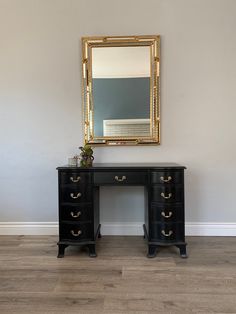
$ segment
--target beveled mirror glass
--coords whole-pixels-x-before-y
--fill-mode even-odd
[[[159,88],[160,36],[129,36],[127,37],[82,37],[83,92],[84,124],[84,129],[85,143],[95,146],[110,145],[137,145],[160,144],[160,139]]]

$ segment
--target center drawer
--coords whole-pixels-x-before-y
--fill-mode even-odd
[[[140,172],[131,172],[121,171],[117,170],[119,171],[109,172],[95,172],[94,175],[94,184],[97,185],[107,185],[105,184],[114,185],[143,185],[147,184],[148,179],[148,175],[146,171]]]

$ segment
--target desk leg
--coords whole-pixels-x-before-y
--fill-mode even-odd
[[[99,224],[98,227],[95,238],[97,239],[98,238],[102,238],[101,231],[101,224]]]
[[[180,251],[180,256],[183,258],[187,258],[188,256],[187,255],[186,248],[186,244],[182,244],[180,245],[176,245],[176,247],[178,247]]]
[[[157,247],[153,245],[148,245],[148,252],[147,256],[148,258],[152,258],[156,257],[156,253]]]
[[[62,244],[58,244],[58,256],[56,257],[61,258],[65,257],[64,256],[64,254],[65,248],[69,245]]]
[[[89,244],[88,246],[89,252],[89,256],[92,257],[96,257],[97,256],[95,246],[95,244]]]

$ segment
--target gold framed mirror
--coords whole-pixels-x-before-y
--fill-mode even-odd
[[[82,71],[83,75],[82,80],[84,128],[84,143],[92,146],[123,145],[149,145],[160,144],[160,75],[159,71],[160,65],[160,35],[149,36],[105,37],[82,37]]]

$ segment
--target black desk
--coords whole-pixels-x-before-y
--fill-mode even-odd
[[[89,255],[96,258],[96,242],[97,238],[101,237],[100,231],[99,212],[99,186],[145,186],[145,213],[144,236],[148,245],[148,257],[155,257],[158,246],[169,246],[174,245],[179,248],[181,257],[186,257],[185,227],[184,216],[184,166],[172,163],[134,163],[130,164],[94,164],[92,168],[69,167],[58,167],[59,185],[59,230],[58,257],[63,257],[65,249],[68,245],[86,245],[89,249]]]

